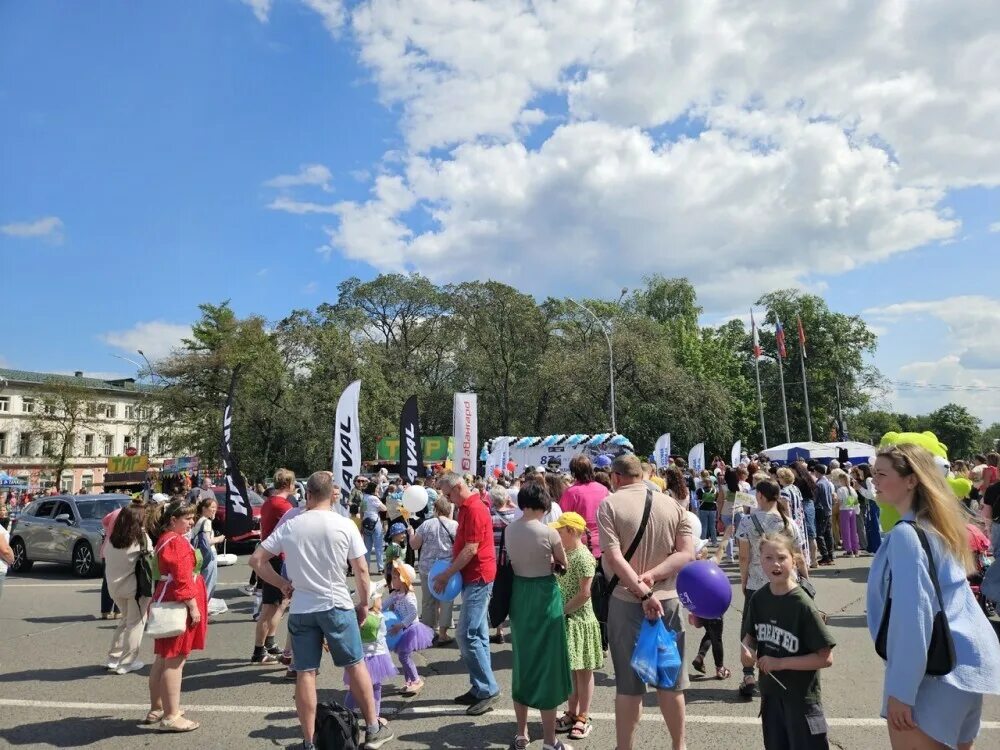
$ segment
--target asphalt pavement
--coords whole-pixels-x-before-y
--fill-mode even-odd
[[[109,674],[101,668],[116,623],[98,619],[100,580],[73,578],[68,570],[38,563],[28,575],[9,575],[0,604],[0,746],[15,748],[230,748],[293,748],[300,737],[294,709],[292,684],[284,680],[284,667],[249,665],[253,642],[252,599],[240,590],[250,574],[243,555],[236,566],[220,569],[219,596],[227,601],[230,611],[211,622],[208,649],[195,653],[185,668],[182,702],[189,717],[201,722],[201,728],[192,734],[163,736],[136,726],[148,707],[147,669],[123,676]],[[884,668],[874,652],[865,623],[864,597],[868,558],[854,560],[839,560],[836,567],[815,572],[818,599],[837,641],[833,666],[822,674],[823,695],[832,746],[844,750],[870,750],[889,747],[883,721],[878,717]],[[504,694],[497,710],[475,719],[450,701],[468,688],[468,677],[454,646],[424,650],[415,657],[427,686],[417,698],[404,698],[398,693],[402,679],[384,687],[383,715],[389,719],[397,738],[389,748],[506,748],[514,735],[514,718],[509,696],[512,663],[510,645],[493,645],[493,666]],[[689,750],[760,749],[759,701],[745,702],[737,697],[739,621],[742,597],[737,596],[725,619],[726,662],[734,674],[726,682],[695,675],[687,695]],[[614,746],[613,678],[609,660],[604,673],[597,674],[593,733],[574,747],[605,750]],[[665,729],[650,693],[635,744],[639,748],[670,748]],[[1000,748],[1000,699],[986,698],[983,730],[976,748]],[[320,696],[343,700],[342,672],[326,661],[319,677]],[[533,747],[542,748],[540,723],[535,713],[531,727]],[[142,645],[142,661],[152,661],[152,642]],[[702,632],[688,628],[689,643],[697,643]]]

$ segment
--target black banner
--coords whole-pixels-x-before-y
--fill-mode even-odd
[[[406,482],[413,484],[417,478],[424,475],[421,439],[419,427],[417,399],[416,394],[408,398],[403,407],[400,419],[400,440],[399,455],[400,475]]]
[[[253,528],[253,517],[245,481],[239,471],[232,449],[232,414],[234,397],[239,371],[239,366],[234,371],[226,404],[224,408],[221,453],[226,487],[225,510],[225,534],[230,537],[238,537],[250,534]]]

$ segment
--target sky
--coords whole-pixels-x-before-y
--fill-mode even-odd
[[[207,0],[197,3],[63,2],[0,3],[0,259],[7,321],[0,365],[38,371],[133,375],[137,348],[154,358],[168,353],[198,317],[198,303],[230,299],[236,312],[279,319],[291,310],[333,300],[340,280],[415,270],[440,283],[493,277],[537,296],[614,297],[652,273],[688,277],[697,287],[706,325],[742,314],[763,292],[791,287],[822,295],[833,310],[862,315],[880,336],[874,362],[893,385],[880,406],[923,414],[953,400],[989,423],[1000,415],[1000,4],[962,1],[841,0],[817,15],[798,2],[591,0]]]

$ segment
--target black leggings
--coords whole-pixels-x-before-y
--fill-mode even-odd
[[[714,661],[717,669],[724,665],[724,652],[722,636],[723,632],[723,619],[714,619],[712,620],[702,620],[701,623],[703,625],[705,632],[698,650],[698,658],[703,659],[711,646]]]

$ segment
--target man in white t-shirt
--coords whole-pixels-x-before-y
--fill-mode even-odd
[[[370,584],[363,540],[355,523],[333,511],[333,504],[339,502],[339,491],[329,471],[313,473],[306,486],[306,509],[282,522],[254,552],[249,562],[260,578],[290,596],[288,628],[292,643],[293,659],[292,669],[296,671],[296,707],[304,738],[303,750],[314,750],[313,740],[317,701],[316,676],[325,639],[335,665],[344,669],[350,680],[350,690],[363,715],[366,726],[366,747],[378,749],[394,737],[388,726],[379,726],[370,675],[365,665],[359,625],[367,619]],[[346,579],[348,563],[354,572],[360,604],[354,605]],[[274,570],[269,560],[279,554],[283,555],[288,580]]]

